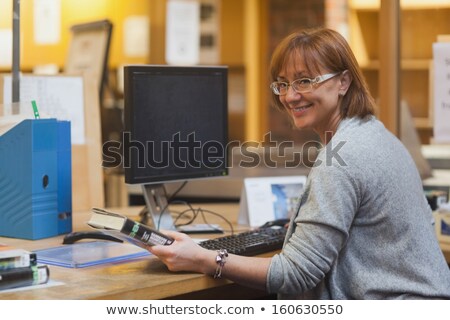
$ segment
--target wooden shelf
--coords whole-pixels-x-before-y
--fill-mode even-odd
[[[400,2],[402,10],[420,10],[433,9],[450,8],[450,2],[447,0],[401,0]],[[380,0],[349,0],[349,7],[361,11],[374,11],[380,9]]]
[[[362,11],[363,10],[369,10],[373,11],[374,10],[378,10],[380,7],[380,0],[349,0],[349,7],[353,9]]]
[[[404,70],[428,70],[431,62],[433,60],[427,59],[405,59],[401,60],[401,69]],[[363,70],[379,70],[380,66],[380,64],[378,60],[371,60],[367,62],[360,65]]]
[[[400,32],[400,93],[400,99],[408,104],[414,119],[415,126],[419,131],[420,138],[423,143],[428,143],[432,137],[433,123],[432,119],[433,79],[432,69],[433,53],[433,43],[446,35],[450,35],[450,0],[402,0],[399,14]],[[371,92],[376,100],[380,99],[381,88],[380,83],[380,74],[381,68],[379,59],[386,48],[387,43],[379,43],[380,39],[386,38],[386,33],[382,38],[380,33],[383,28],[382,12],[380,8],[381,0],[349,0],[349,9],[350,41],[352,48],[363,71]]]
[[[433,127],[431,119],[427,117],[417,117],[413,119],[414,121],[415,127],[418,129],[432,129]]]
[[[370,61],[360,63],[360,67],[364,70],[379,70],[380,66],[380,64],[378,60],[368,60]]]
[[[404,70],[429,70],[430,62],[433,60],[427,59],[402,59],[401,64],[401,68]]]

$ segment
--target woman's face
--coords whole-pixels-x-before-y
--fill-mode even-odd
[[[324,142],[325,132],[329,131],[335,132],[341,119],[338,103],[340,93],[342,94],[341,74],[330,79],[315,85],[310,92],[298,93],[289,86],[288,91],[286,95],[279,96],[280,101],[286,109],[287,113],[291,116],[296,127],[302,129],[306,128],[313,129],[321,138]],[[331,73],[329,70],[321,70],[320,74],[310,74],[301,59],[296,59],[293,54],[286,64],[286,67],[281,70],[277,80],[291,83],[292,81],[303,78],[308,78],[312,79],[320,75]]]

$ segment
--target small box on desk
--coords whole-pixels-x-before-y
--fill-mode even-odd
[[[439,242],[449,243],[450,245],[450,212],[434,212],[435,224],[435,228],[437,236]]]
[[[35,120],[24,120],[5,133],[0,136],[0,236],[10,237],[34,240],[71,232],[72,228],[72,197],[71,154],[70,122],[53,119],[37,119]]]
[[[426,198],[430,206],[433,211],[436,210],[442,205],[448,202],[449,191],[449,187],[447,186],[439,186],[427,185],[423,187]]]
[[[430,190],[432,191],[427,191],[426,190],[425,195],[430,206],[432,210],[436,210],[442,205],[448,202],[448,196],[444,191],[438,190]]]

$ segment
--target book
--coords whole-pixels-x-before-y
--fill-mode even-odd
[[[35,266],[37,263],[37,257],[35,253],[22,249],[16,249],[6,246],[2,246],[4,247],[0,247],[0,271],[15,268]]]
[[[50,273],[47,265],[36,265],[34,266],[24,267],[8,269],[4,270],[0,270],[0,290],[29,286],[47,283],[48,282]]]
[[[93,208],[91,218],[87,223],[88,225],[105,233],[139,246],[143,247],[157,245],[169,245],[173,243],[174,239],[165,235],[164,234],[145,225],[120,214],[97,208]]]

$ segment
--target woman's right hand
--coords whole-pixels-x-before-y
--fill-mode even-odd
[[[163,231],[163,233],[171,237],[175,240],[171,245],[157,245],[148,247],[149,252],[150,252],[156,256],[167,266],[170,271],[190,271],[208,274],[214,274],[216,265],[215,262],[216,252],[202,248],[191,239],[188,235],[173,231]]]

